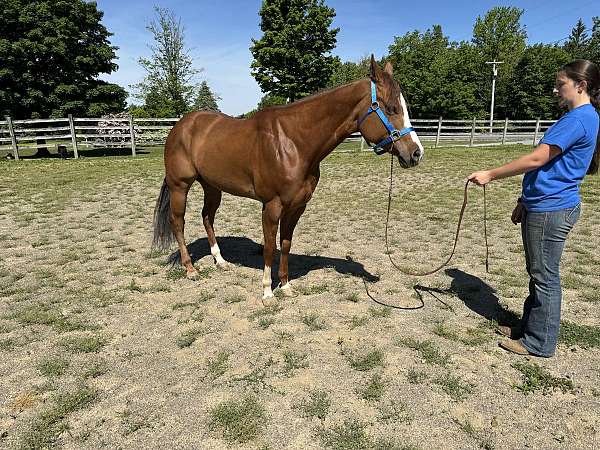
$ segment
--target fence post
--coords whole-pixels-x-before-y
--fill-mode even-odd
[[[475,129],[476,123],[476,119],[474,116],[473,118],[471,132],[470,138],[469,147],[473,147]]]
[[[136,157],[136,148],[135,135],[134,124],[132,115],[130,115],[129,118],[130,133],[131,139],[131,146],[132,156]]]
[[[435,144],[434,148],[436,148],[438,147],[441,134],[442,124],[442,116],[440,116],[438,122],[438,126],[436,136]]]
[[[504,145],[506,140],[508,125],[508,119],[506,116],[505,120],[503,132],[502,139],[502,145]]]
[[[537,142],[537,137],[539,132],[540,124],[540,118],[538,118],[536,122],[536,124],[533,141],[532,145],[535,146]]]
[[[363,136],[361,134],[361,152],[364,151],[365,140]]]
[[[78,156],[78,151],[77,140],[75,132],[74,121],[72,115],[73,114],[68,114],[68,117],[70,129],[72,144],[73,149],[74,153],[74,156],[77,160]]]
[[[15,159],[17,160],[19,159],[18,148],[16,139],[14,131],[13,124],[12,120],[10,116],[5,116],[7,123],[8,128],[11,139],[12,147]]]

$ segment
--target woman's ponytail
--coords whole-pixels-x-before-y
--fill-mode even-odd
[[[592,160],[588,169],[587,174],[592,174],[594,175],[598,173],[600,162],[600,129],[597,136],[596,147],[593,155]],[[598,86],[594,89],[590,89],[590,99],[591,103],[595,108],[600,117],[600,86]]]

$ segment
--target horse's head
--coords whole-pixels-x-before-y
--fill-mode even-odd
[[[379,154],[387,152],[397,156],[402,167],[408,167],[418,165],[424,154],[424,149],[416,133],[412,128],[405,99],[398,83],[393,77],[393,69],[391,63],[387,62],[383,71],[377,64],[372,54],[371,59],[371,71],[370,75],[372,88],[372,103],[367,113],[359,119],[359,130],[366,140],[375,144],[375,151]]]

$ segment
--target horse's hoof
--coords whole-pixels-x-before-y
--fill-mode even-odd
[[[186,275],[188,279],[193,280],[198,280],[199,278],[199,273],[198,271],[194,269],[193,271],[187,271]]]
[[[291,285],[288,283],[278,289],[282,296],[290,298],[296,297],[299,295],[297,291],[293,289]]]
[[[272,294],[268,295],[264,295],[262,299],[262,303],[264,307],[273,307],[278,305],[278,299]]]
[[[234,266],[233,264],[223,260],[224,261],[217,262],[216,264],[219,269],[225,271],[233,270]]]

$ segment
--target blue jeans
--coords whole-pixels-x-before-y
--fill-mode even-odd
[[[524,304],[521,322],[522,335],[520,342],[529,352],[539,356],[550,357],[555,353],[559,333],[561,304],[561,290],[559,269],[561,256],[567,236],[579,218],[581,207],[579,203],[575,207],[549,212],[526,212],[521,223],[522,236],[526,260],[526,267],[530,278],[529,285],[529,294]]]

